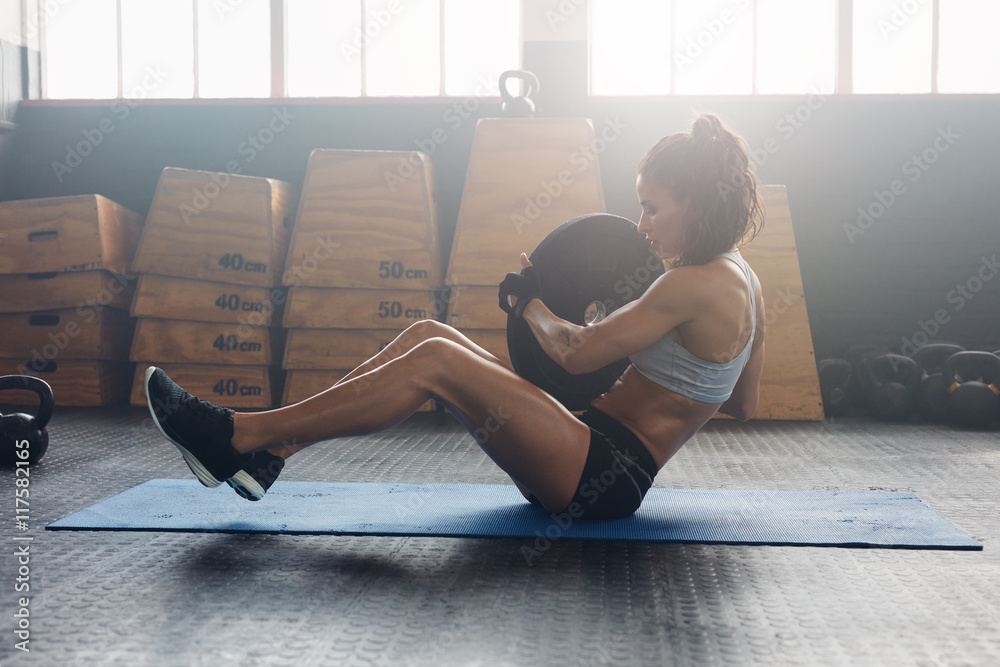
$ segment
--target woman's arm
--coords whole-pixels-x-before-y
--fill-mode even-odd
[[[688,280],[690,271],[673,269],[657,279],[642,297],[620,308],[601,321],[589,326],[580,326],[557,317],[538,299],[531,301],[522,314],[544,351],[567,371],[576,374],[591,372],[649,346],[679,325],[690,320],[695,316],[701,295],[695,281]]]

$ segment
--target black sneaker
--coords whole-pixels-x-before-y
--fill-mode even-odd
[[[145,374],[145,384],[148,406],[154,422],[162,434],[179,449],[189,467],[203,485],[214,488],[249,464],[251,456],[238,454],[231,446],[233,431],[233,410],[220,407],[192,396],[167,377],[161,369],[149,367]]]
[[[266,451],[259,451],[252,454],[252,462],[226,481],[235,491],[240,496],[251,501],[257,501],[263,498],[266,492],[277,478],[284,466],[286,460],[281,457],[273,455]]]

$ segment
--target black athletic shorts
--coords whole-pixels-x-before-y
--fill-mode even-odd
[[[580,416],[580,420],[591,428],[589,451],[577,490],[565,511],[573,518],[594,519],[608,519],[628,517],[637,510],[651,485],[658,469],[653,457],[634,433],[618,421],[597,409],[590,408]],[[529,501],[541,507],[540,501],[532,494]]]

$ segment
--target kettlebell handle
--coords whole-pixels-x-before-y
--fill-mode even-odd
[[[973,374],[987,370],[992,371],[992,378],[984,378],[984,383],[995,393],[1000,394],[1000,356],[989,352],[981,351],[965,351],[953,354],[945,362],[942,368],[942,374],[949,393],[954,391],[963,382],[977,379]]]
[[[32,391],[39,395],[40,403],[37,413],[33,418],[33,426],[40,430],[45,428],[51,418],[54,407],[54,399],[52,390],[49,384],[42,380],[32,376],[10,375],[0,377],[0,391],[18,389]]]
[[[861,366],[863,376],[873,388],[878,388],[885,384],[892,382],[901,384],[910,391],[920,378],[918,367],[911,357],[892,353],[886,353],[875,357],[862,359]]]
[[[519,97],[530,98],[539,91],[539,81],[536,75],[530,71],[522,70],[507,70],[500,75],[499,82],[499,88],[501,96],[505,102],[510,102]],[[510,93],[507,88],[507,81],[512,78],[522,80],[527,83],[527,89],[523,96],[515,96]]]

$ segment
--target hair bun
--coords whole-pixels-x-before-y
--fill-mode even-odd
[[[706,113],[697,117],[692,125],[691,134],[694,139],[705,142],[718,142],[725,131],[725,129],[720,119],[713,114]]]

